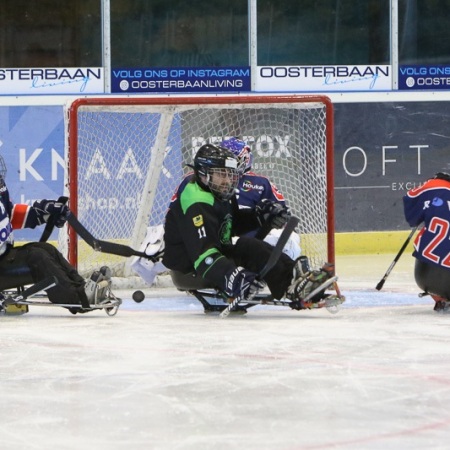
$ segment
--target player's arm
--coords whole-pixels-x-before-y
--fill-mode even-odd
[[[416,188],[410,189],[403,198],[404,214],[406,220],[411,227],[421,224],[426,218],[434,198],[440,195],[447,195],[440,190],[442,189],[450,189],[450,183],[437,179],[430,179],[422,185]]]
[[[223,287],[223,274],[234,268],[234,263],[224,256],[220,250],[223,243],[230,239],[226,234],[227,230],[231,230],[231,221],[229,224],[219,222],[218,217],[213,206],[205,203],[197,202],[188,208],[185,212],[181,220],[179,229],[183,230],[182,237],[190,259],[198,275],[212,281],[216,286]]]
[[[287,207],[285,199],[283,195],[274,184],[267,177],[259,177],[258,183],[264,187],[260,200],[255,206],[255,210],[258,221],[258,227],[277,229],[283,228],[287,221],[291,215],[290,209]]]
[[[416,197],[412,198],[407,195],[406,194],[403,198],[404,215],[406,220],[411,227],[414,227],[418,225],[423,222],[424,218],[424,209],[423,211],[424,204],[420,197]]]
[[[239,236],[247,233],[256,229],[260,227],[260,223],[257,216],[255,208],[239,208],[238,203],[232,198],[233,206],[233,236]]]
[[[32,226],[26,225],[32,223],[33,223],[33,219],[30,215],[31,206],[24,204],[15,204],[11,206],[11,224],[14,230],[15,229],[29,228],[33,228],[37,225]]]
[[[266,178],[265,181],[266,181],[265,185],[264,194],[263,198],[264,198],[273,202],[279,203],[285,206],[286,202],[284,195],[278,190],[278,189],[275,184],[270,181],[270,180]]]
[[[24,204],[16,204],[12,205],[11,214],[11,222],[13,229],[34,228],[47,222],[51,215],[56,218],[55,222],[55,226],[59,228],[63,226],[66,220],[66,216],[68,212],[68,209],[66,205],[55,200],[41,200],[34,202],[32,206]]]

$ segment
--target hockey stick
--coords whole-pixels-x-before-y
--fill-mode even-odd
[[[45,227],[40,239],[39,242],[46,242],[49,238],[54,229],[56,220],[56,216],[54,215],[50,215],[50,216]],[[68,200],[68,197],[62,196],[60,196],[57,201],[59,203],[66,204]]]
[[[138,256],[148,259],[154,262],[158,262],[158,258],[154,256],[150,256],[143,252],[138,251],[126,245],[96,239],[79,221],[74,214],[70,211],[67,220],[67,221],[81,238],[86,241],[86,243],[96,251],[125,257]]]
[[[400,258],[410,241],[417,230],[419,226],[418,224],[410,233],[409,235],[403,244],[398,253],[394,259],[383,277],[380,281],[376,286],[376,290],[381,290],[387,278]]]
[[[24,300],[30,297],[35,295],[40,292],[51,288],[57,285],[58,281],[56,277],[51,276],[32,285],[19,294],[17,295],[6,297],[1,304],[13,304]]]
[[[295,216],[291,216],[288,221],[280,236],[267,261],[265,265],[258,275],[258,279],[263,279],[265,275],[269,272],[278,261],[289,238],[299,222],[299,218]],[[220,317],[225,319],[230,313],[238,304],[242,299],[238,296],[221,312]]]

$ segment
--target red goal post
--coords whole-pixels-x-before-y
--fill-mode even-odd
[[[302,253],[309,257],[313,266],[318,266],[327,261],[334,262],[334,174],[333,151],[333,108],[330,99],[325,96],[282,95],[228,96],[128,97],[81,98],[70,103],[66,109],[66,158],[68,162],[67,181],[70,208],[97,239],[119,242],[138,249],[148,226],[162,223],[173,192],[188,169],[185,164],[191,163],[196,150],[206,142],[219,143],[224,137],[239,136],[248,142],[254,155],[253,171],[270,178],[284,195],[287,203],[295,215],[300,217],[299,232],[301,240]],[[84,275],[104,264],[112,266],[115,276],[127,276],[131,273],[124,258],[93,251],[69,228],[67,236],[59,240],[67,244],[66,253],[70,261]]]

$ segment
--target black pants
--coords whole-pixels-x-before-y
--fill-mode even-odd
[[[265,265],[274,247],[267,243],[254,238],[244,237],[240,237],[235,245],[226,247],[223,252],[226,256],[234,261],[236,265],[244,267],[252,272],[259,273]],[[267,274],[264,278],[271,293],[277,299],[282,298],[291,282],[293,277],[293,271],[294,261],[283,252],[275,265]]]
[[[26,283],[26,278],[31,276],[31,282],[37,282],[53,276],[58,280],[58,284],[47,291],[49,300],[53,303],[80,304],[88,308],[89,303],[84,288],[85,281],[56,248],[48,243],[33,242],[20,247],[13,247],[4,255],[0,259],[0,276],[2,289],[16,287]],[[5,286],[10,280],[13,285],[9,286]],[[16,276],[18,284],[14,285],[14,280]]]
[[[419,288],[428,293],[437,295],[450,301],[450,270],[439,266],[416,259],[414,272],[415,280]]]

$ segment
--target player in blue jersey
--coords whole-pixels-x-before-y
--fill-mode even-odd
[[[220,145],[232,151],[239,161],[239,169],[241,174],[238,186],[238,190],[236,197],[240,208],[260,209],[275,210],[275,209],[284,210],[289,214],[285,199],[283,195],[273,183],[266,177],[252,172],[253,156],[249,145],[242,140],[236,137],[232,137],[223,140]],[[301,252],[299,235],[294,233],[291,236],[284,250],[292,259],[297,259]],[[272,229],[264,240],[274,246],[278,238],[281,233],[281,229]],[[249,235],[254,236],[257,234],[259,228],[250,231]]]
[[[58,284],[47,291],[48,298],[53,303],[81,305],[83,307],[68,308],[73,314],[90,311],[89,307],[95,295],[99,295],[97,287],[97,283],[103,280],[110,280],[109,270],[106,266],[96,273],[95,279],[85,280],[54,246],[46,242],[31,242],[21,246],[14,246],[13,230],[32,228],[48,223],[50,217],[54,221],[54,225],[59,228],[64,225],[69,210],[65,204],[56,200],[42,200],[36,201],[31,205],[13,203],[10,197],[9,191],[5,182],[6,166],[2,157],[0,155],[0,289],[4,290],[16,287],[13,280],[18,280],[20,284],[31,284],[30,278],[35,283],[53,276],[57,279]],[[101,295],[105,295],[105,289],[102,289]]]
[[[405,217],[410,226],[424,225],[415,239],[413,256],[416,258],[414,276],[417,284],[426,294],[430,294],[435,301],[435,311],[449,310],[450,304],[450,175],[440,172],[421,186],[410,190],[403,199]]]
[[[238,159],[239,163],[239,169],[241,176],[239,181],[237,197],[240,208],[254,208],[264,200],[277,203],[283,206],[287,205],[283,195],[271,181],[267,177],[259,175],[252,171],[253,157],[250,147],[242,140],[236,137],[232,137],[222,141],[220,146],[231,150]]]

